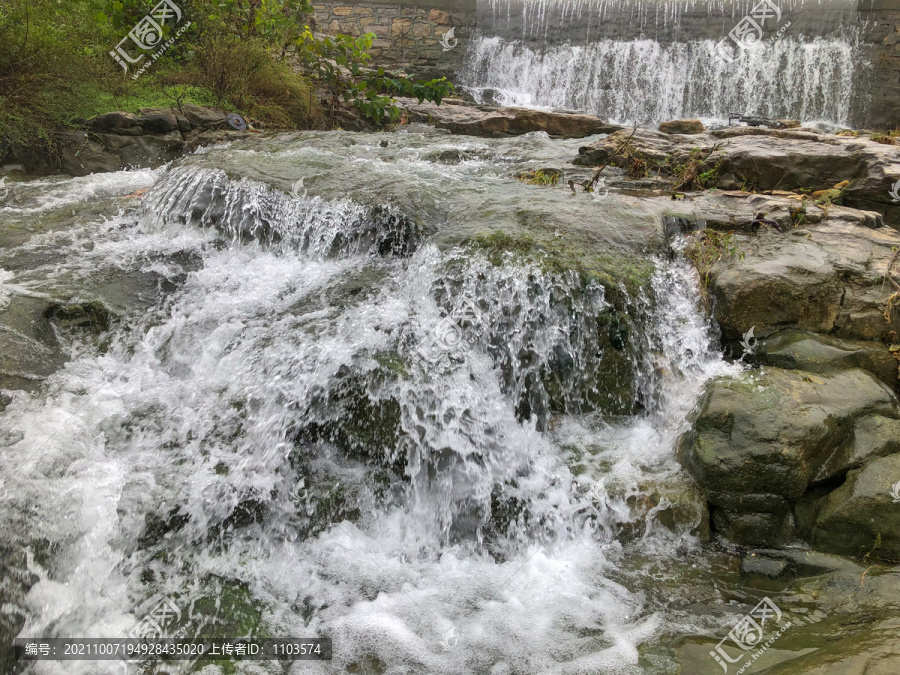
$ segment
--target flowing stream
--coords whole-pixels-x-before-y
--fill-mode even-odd
[[[675,459],[675,444],[706,380],[736,367],[722,361],[691,270],[659,246],[628,240],[644,221],[662,224],[623,197],[570,199],[567,188],[527,186],[513,177],[521,169],[571,157],[581,141],[552,141],[541,133],[504,141],[451,138],[432,129],[385,135],[311,132],[210,149],[159,170],[12,183],[12,196],[0,209],[5,225],[0,262],[0,295],[9,306],[61,297],[79,303],[100,299],[115,315],[100,336],[54,328],[67,362],[29,393],[15,390],[0,417],[0,560],[4,569],[4,636],[124,636],[161,597],[178,606],[178,634],[331,637],[334,661],[302,663],[289,672],[355,673],[522,673],[675,672],[663,635],[715,634],[725,622],[718,612],[683,611],[703,588],[708,602],[723,603],[694,531],[702,510],[690,511],[692,485]],[[655,270],[641,291],[623,298],[575,274],[465,245],[468,237],[515,210],[554,213],[573,228],[585,226],[608,247],[632,245]],[[618,378],[611,381],[602,366],[611,348],[597,342],[599,318],[617,302],[631,317]],[[118,662],[35,663],[32,673],[122,673]],[[239,673],[288,672],[278,663],[239,664]],[[719,672],[705,654],[693,672]],[[166,672],[192,672],[200,666],[183,662]]]

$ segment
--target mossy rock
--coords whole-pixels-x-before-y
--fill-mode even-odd
[[[473,250],[481,252],[496,266],[509,262],[535,263],[544,271],[553,274],[577,273],[585,286],[591,281],[599,283],[606,290],[606,298],[620,310],[624,309],[629,299],[635,297],[640,290],[648,285],[656,266],[651,259],[607,244],[602,244],[582,232],[550,230],[539,219],[526,212],[520,212],[517,217],[527,232],[513,235],[500,231],[476,235],[469,240],[468,244]]]
[[[80,328],[89,330],[96,334],[109,330],[111,319],[111,312],[99,301],[78,303],[53,303],[45,310],[45,317],[64,329]]]

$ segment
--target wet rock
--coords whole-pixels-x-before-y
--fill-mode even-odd
[[[63,329],[82,328],[88,329],[96,333],[100,333],[109,329],[110,325],[111,313],[102,303],[96,302],[72,303],[52,303],[46,309],[44,315]]]
[[[709,278],[711,292],[716,301],[715,314],[726,340],[739,340],[743,334],[755,327],[755,335],[764,337],[778,329],[790,327],[823,333],[833,333],[836,337],[857,340],[892,340],[891,332],[900,334],[900,311],[890,312],[891,322],[885,321],[886,307],[894,290],[883,279],[896,247],[900,245],[900,234],[889,228],[873,229],[861,226],[861,222],[850,209],[830,214],[825,220],[793,230],[789,234],[736,238],[735,245],[742,255],[722,258],[712,268]]]
[[[704,497],[695,485],[685,482],[646,482],[639,485],[635,494],[626,495],[625,500],[630,512],[630,520],[618,522],[620,539],[626,540],[643,536],[652,528],[661,527],[676,535],[689,534],[704,542],[709,540],[710,534],[709,516]]]
[[[170,132],[156,135],[127,136],[123,135],[103,134],[100,138],[103,147],[120,158],[125,167],[157,166],[177,158],[183,152],[185,145],[178,130]]]
[[[478,105],[464,105],[444,103],[440,106],[427,102],[419,104],[415,99],[398,98],[398,105],[407,111],[410,120],[429,124],[449,130],[453,133],[477,136],[498,137],[516,135],[539,131],[543,131],[551,136],[567,138],[578,138],[617,131],[621,126],[608,123],[593,115],[562,110],[546,111],[522,108]]]
[[[789,574],[790,570],[790,566],[787,561],[765,557],[758,555],[753,554],[743,558],[741,562],[741,575],[749,577],[764,577],[770,579],[778,579],[783,578]]]
[[[801,673],[805,675],[893,675],[900,672],[900,643],[896,640],[900,629],[900,622],[896,619],[887,619],[869,630],[852,636],[824,641],[819,647],[808,654],[775,666],[765,671],[767,675],[795,675]]]
[[[190,123],[193,129],[204,129],[204,130],[221,128],[226,122],[227,113],[220,109],[190,104],[183,104],[180,109],[184,116]]]
[[[881,144],[866,138],[845,137],[799,129],[772,129],[757,127],[734,127],[681,137],[640,128],[630,142],[631,154],[652,163],[654,169],[663,164],[674,167],[696,147],[704,157],[703,169],[716,168],[718,187],[733,189],[745,185],[758,191],[779,190],[830,190],[843,181],[849,181],[840,197],[846,205],[882,213],[887,224],[900,228],[900,205],[891,200],[891,188],[900,178],[900,147]],[[581,149],[572,163],[591,166],[605,163],[630,134],[630,130],[622,130]]]
[[[893,494],[896,485],[900,484],[900,452],[870,462],[860,469],[850,471],[845,482],[814,506],[814,514],[810,535],[813,545],[822,550],[840,554],[862,557],[868,555],[875,558],[900,561],[900,509]]]
[[[52,327],[46,316],[49,300],[15,295],[9,299],[9,305],[0,312],[0,387],[8,389],[36,390],[45,378],[54,372],[65,362],[65,358]]]
[[[59,148],[59,170],[74,176],[84,176],[94,173],[121,171],[125,167],[122,159],[116,155],[105,150],[103,145],[82,132],[59,133],[57,137]]]
[[[687,145],[682,139],[662,132],[641,128],[632,136],[632,130],[620,128],[608,136],[589,146],[583,146],[578,149],[579,154],[572,162],[576,165],[593,166],[602,165],[609,161],[626,141],[628,141],[630,156],[638,157],[658,166],[665,163],[670,157],[679,152],[688,153],[693,146]]]
[[[699,119],[683,119],[671,121],[661,123],[658,128],[659,131],[666,134],[698,134],[705,131],[705,127]]]
[[[831,375],[812,376],[801,372],[767,368],[761,371],[713,380],[708,386],[692,430],[681,439],[679,453],[682,462],[699,483],[711,507],[713,525],[723,536],[737,543],[751,545],[781,545],[793,537],[795,522],[793,506],[805,493],[821,468],[848,439],[857,421],[866,416],[878,415],[894,419],[900,417],[900,408],[890,389],[863,370],[851,370]]]
[[[866,369],[891,387],[897,384],[899,363],[885,345],[879,342],[844,340],[830,336],[789,329],[774,333],[759,342],[756,352],[750,358],[756,363],[782,368],[802,370],[815,373],[828,373],[851,368]]]
[[[0,392],[0,412],[5,411],[8,406],[12,403],[12,397],[5,392]]]
[[[812,483],[820,483],[844,476],[849,470],[858,468],[873,459],[900,452],[900,420],[876,415],[862,417],[855,423],[852,433],[821,466],[811,480]]]

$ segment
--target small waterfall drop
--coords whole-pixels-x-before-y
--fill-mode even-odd
[[[480,34],[471,40],[459,82],[480,101],[531,107],[550,107],[583,110],[618,123],[652,123],[685,117],[724,120],[730,112],[848,125],[861,108],[855,97],[870,48],[861,41],[861,29],[847,3],[782,3],[780,21],[765,28],[759,47],[739,50],[728,37],[728,33],[752,7],[738,3],[552,2],[541,0],[514,2],[495,0],[481,12]],[[721,41],[731,61],[718,55],[717,46]]]

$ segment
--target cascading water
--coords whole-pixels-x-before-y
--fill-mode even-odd
[[[726,36],[751,7],[738,4],[698,6],[688,3],[547,2],[536,0],[523,2],[494,2],[480,13],[481,34],[470,42],[460,82],[478,99],[508,105],[567,108],[589,111],[618,123],[651,123],[686,117],[726,120],[731,112],[847,125],[859,109],[854,97],[868,52],[861,42],[859,25],[851,19],[847,2],[821,7],[810,3],[781,4],[782,19],[766,28],[757,47],[741,50]],[[720,57],[718,46],[724,39],[725,58]]]
[[[391,204],[369,206],[344,178],[328,185],[344,197],[292,195],[257,180],[208,167],[235,162],[267,174],[297,165],[297,154],[331,155],[327,140],[311,134],[272,155],[221,147],[160,172],[121,173],[121,194],[149,185],[141,207],[113,199],[87,205],[101,177],[60,182],[54,189],[68,193],[50,221],[72,219],[64,232],[47,231],[0,255],[6,292],[40,294],[114,273],[160,278],[152,303],[123,309],[101,345],[74,338],[70,362],[33,397],[18,392],[1,416],[0,526],[7,577],[4,609],[22,635],[124,636],[153,598],[168,597],[179,607],[186,634],[324,636],[334,640],[334,661],[307,664],[309,672],[527,673],[666,672],[640,663],[639,648],[667,631],[714,630],[719,621],[668,611],[629,561],[678,559],[696,548],[695,517],[671,519],[689,483],[674,458],[674,445],[706,380],[725,369],[689,267],[660,257],[649,284],[626,302],[629,321],[621,378],[631,378],[642,409],[623,409],[598,365],[613,348],[597,338],[621,330],[601,320],[616,304],[605,287],[567,272],[462,245],[439,246],[431,223],[414,225]],[[429,158],[449,145],[439,134],[410,133],[389,158],[369,162],[373,180],[430,192],[467,175],[472,201],[520,187],[507,173],[526,143],[552,141],[479,141],[471,152],[489,157],[443,167]],[[119,663],[43,662],[41,673],[122,672]],[[45,197],[23,187],[23,204],[5,209],[15,219],[30,218]],[[459,334],[423,351],[450,318]],[[425,166],[416,176],[396,172],[397,161]],[[549,199],[565,190],[530,188],[533,200]],[[283,672],[278,664],[257,664],[255,672]],[[337,148],[352,135],[333,136]]]
[[[468,69],[464,80],[475,94],[488,95],[502,105],[561,107],[590,111],[619,123],[649,122],[690,117],[725,119],[736,110],[778,119],[791,115],[804,120],[820,120],[846,125],[850,119],[854,76],[858,61],[857,48],[851,39],[819,38],[809,41],[786,37],[767,46],[764,50],[741,52],[732,64],[716,56],[716,42],[709,40],[664,44],[651,40],[605,40],[580,46],[559,45],[540,50],[494,38],[481,38],[470,48]]]

